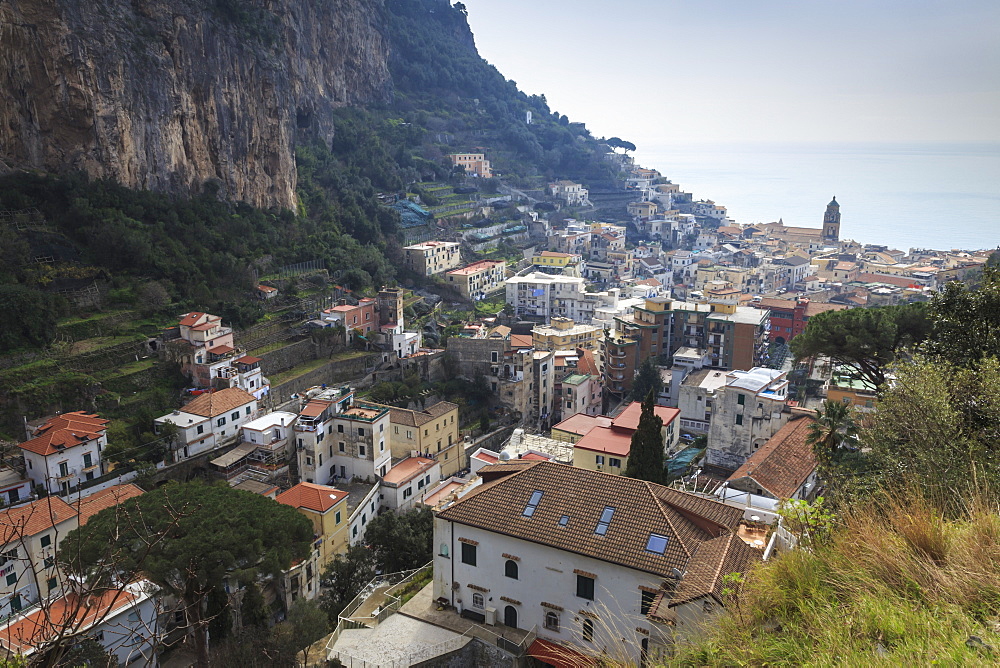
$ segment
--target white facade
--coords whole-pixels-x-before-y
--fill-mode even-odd
[[[252,400],[210,417],[178,410],[154,420],[154,430],[159,434],[161,425],[174,424],[179,428],[174,443],[174,456],[177,461],[193,457],[218,447],[227,441],[238,438],[243,425],[253,420],[257,414],[257,399]]]
[[[643,588],[656,591],[664,581],[662,577],[531,542],[436,518],[434,529],[434,599],[443,598],[456,607],[483,615],[486,621],[526,629],[535,628],[540,638],[579,646],[599,652],[603,649],[628,651],[627,659],[638,661],[643,639],[661,638],[663,629],[641,613]],[[587,577],[580,573],[594,574],[593,600],[577,596],[578,577]],[[592,633],[585,635],[585,619],[592,623]],[[469,563],[470,552],[475,553],[474,565]]]
[[[383,507],[396,512],[402,512],[411,508],[423,500],[442,477],[440,464],[434,460],[423,457],[411,457],[396,464],[382,480],[380,493]]]
[[[377,516],[381,501],[380,484],[374,484],[359,504],[352,512],[349,519],[349,545],[353,546],[363,542],[368,523],[373,518]]]
[[[590,324],[598,308],[615,308],[618,302],[620,291],[616,288],[603,292],[590,293],[585,291],[585,282],[583,278],[561,275],[553,275],[540,272],[532,272],[520,277],[513,277],[507,280],[506,295],[507,303],[514,307],[516,316],[540,317],[547,321],[555,315],[569,318],[580,324]]]
[[[339,480],[375,480],[385,475],[392,465],[388,436],[390,413],[387,407],[354,402],[353,393],[341,394],[331,390],[330,406],[317,415],[308,417],[303,412],[295,426],[296,452],[300,478],[305,481],[323,485],[333,485]]]
[[[411,356],[418,352],[421,346],[421,334],[418,332],[404,332],[392,335],[392,345],[394,350],[399,358],[403,358]]]
[[[65,494],[82,483],[103,475],[104,471],[101,456],[102,451],[107,445],[107,435],[103,433],[98,437],[64,449],[56,453],[45,455],[23,449],[27,477],[36,485],[40,485],[51,494]]]

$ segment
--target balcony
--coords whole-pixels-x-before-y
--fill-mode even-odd
[[[75,467],[71,467],[73,468],[69,468],[64,472],[60,472],[58,476],[57,475],[57,480],[61,482],[77,476],[79,470]]]

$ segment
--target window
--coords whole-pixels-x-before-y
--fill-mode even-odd
[[[217,423],[216,423],[218,427],[220,427],[226,424],[226,418],[224,417],[220,417],[222,418],[218,418]]]
[[[412,494],[412,487],[407,487],[407,488],[403,490],[403,496],[402,494],[403,499],[411,498]]]
[[[477,546],[466,543],[462,543],[462,555],[461,559],[463,564],[473,566],[477,566]]]
[[[617,458],[609,458],[608,462],[610,467],[621,467],[621,460]]]
[[[337,427],[338,433],[344,433],[344,427],[342,424],[338,424]]]
[[[533,491],[523,512],[523,516],[528,517],[533,516],[542,495],[542,491],[536,490]]]
[[[743,423],[743,415],[738,413],[735,417],[735,424],[738,425],[742,425]]]
[[[656,592],[642,590],[641,593],[641,602],[640,613],[647,616],[656,597]]]
[[[338,448],[339,452],[344,453],[346,449],[346,447],[345,442],[341,441],[338,444]]]
[[[365,445],[359,445],[359,456],[364,457],[366,454],[366,450]]]
[[[589,600],[594,600],[595,584],[595,580],[593,578],[579,574],[577,574],[577,579],[576,596],[582,598]]]
[[[353,528],[352,533],[352,537],[357,537],[358,533],[358,528],[356,524]]]
[[[508,559],[505,563],[504,569],[506,577],[517,580],[518,579],[518,565],[516,561]]]
[[[15,573],[11,573],[6,576],[6,584],[9,586],[15,585],[17,580],[17,576]]]
[[[306,461],[306,465],[308,466],[312,466],[313,464],[313,462],[312,457],[307,456],[305,459]]]
[[[52,577],[54,578],[49,578],[47,581],[47,587],[50,592],[56,588],[57,586],[57,578]]]
[[[204,431],[204,425],[198,425],[196,430],[196,434],[202,434]]]
[[[544,625],[546,629],[558,632],[559,630],[559,616],[555,611],[550,611],[545,614]]]
[[[68,462],[60,462],[59,465],[59,474],[61,477],[66,476],[69,474],[68,468]]]
[[[335,524],[340,524],[341,522],[341,511],[336,511],[335,516]]]
[[[746,398],[744,394],[737,394],[737,404],[741,406],[745,405],[745,398]]]
[[[51,535],[45,534],[40,539],[40,543],[41,547],[48,547],[51,543]]]
[[[239,413],[237,410],[236,412],[232,413],[230,417],[232,421],[237,421],[239,418]]]
[[[600,466],[604,464],[605,458],[603,455],[596,455],[595,458],[595,463]]]
[[[362,438],[365,434],[364,429],[362,428],[358,428],[358,436],[362,436]]]
[[[245,415],[249,416],[251,412],[251,409],[248,405],[245,409]]]
[[[472,600],[473,602],[473,607],[476,608],[483,609],[485,603],[483,594],[477,592],[473,594]]]
[[[582,625],[582,634],[583,640],[589,642],[593,641],[594,631],[594,624],[592,619],[584,618]]]
[[[660,534],[650,533],[645,550],[659,554],[664,554],[669,538]]]
[[[92,457],[92,453],[85,453],[83,459],[84,468],[88,468],[93,465]]]
[[[608,529],[610,521],[614,512],[614,508],[610,507],[605,507],[595,529],[595,533],[598,535],[605,535]]]

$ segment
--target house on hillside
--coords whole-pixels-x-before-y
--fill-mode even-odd
[[[584,436],[575,442],[573,460],[574,466],[596,471],[603,471],[619,475],[623,473],[628,463],[632,438],[638,427],[641,411],[641,402],[633,402],[607,425],[597,416],[593,416],[593,425]],[[664,455],[674,450],[679,440],[679,409],[656,405],[653,412],[661,419]],[[575,415],[577,419],[573,424],[578,425],[584,421]]]
[[[435,510],[433,598],[480,623],[537,630],[538,643],[528,650],[535,656],[546,646],[556,645],[565,655],[612,653],[614,659],[631,665],[666,658],[675,639],[695,631],[722,611],[726,602],[722,594],[725,574],[747,571],[761,556],[738,536],[743,511],[714,501],[639,480],[604,474],[550,462],[520,460],[481,468],[482,485],[464,496],[449,495]]]
[[[35,430],[32,438],[19,445],[24,457],[27,477],[36,485],[42,487],[50,494],[67,494],[82,483],[100,476],[104,473],[101,454],[107,443],[106,429],[108,421],[94,414],[89,414],[83,411],[75,411],[51,418]]]
[[[446,476],[453,475],[465,467],[463,449],[459,428],[459,405],[442,401],[434,404],[420,411],[390,407],[390,426],[389,439],[392,456],[396,458],[406,458],[415,453],[434,460],[440,464],[442,474]]]
[[[254,396],[239,388],[229,388],[198,396],[182,408],[154,420],[154,431],[159,435],[168,423],[177,427],[177,433],[173,440],[172,460],[179,461],[206,452],[238,437],[242,425],[253,420],[257,416],[258,404]]]
[[[818,463],[812,447],[807,441],[814,418],[803,416],[789,422],[748,458],[726,481],[729,489],[777,501],[788,499],[811,500],[816,491],[816,470]]]

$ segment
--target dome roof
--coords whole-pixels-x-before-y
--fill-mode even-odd
[[[835,207],[839,207],[839,203],[836,200],[835,195],[832,200],[828,205],[828,206]]]

